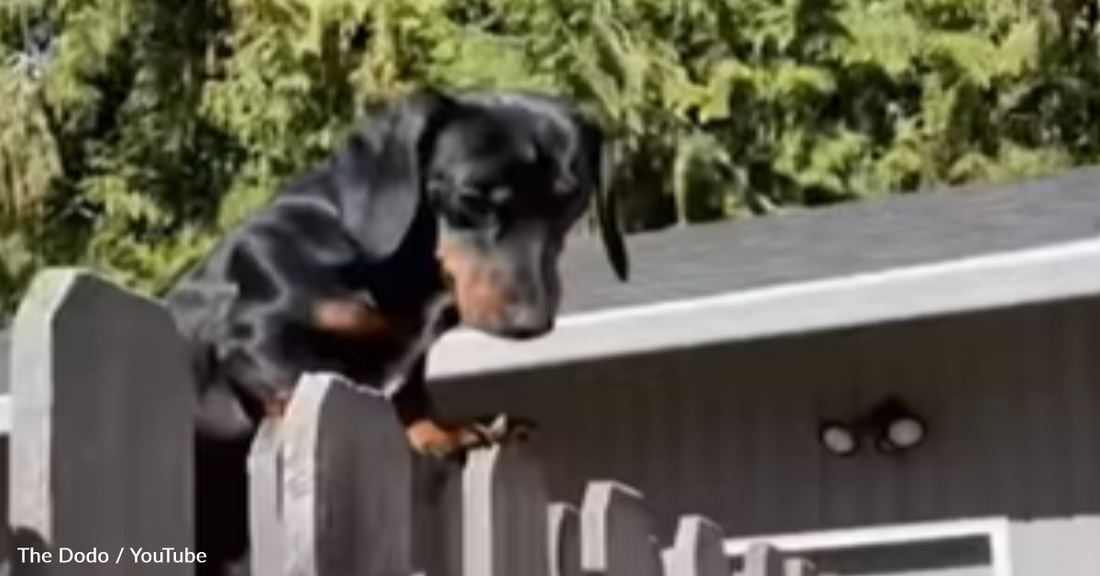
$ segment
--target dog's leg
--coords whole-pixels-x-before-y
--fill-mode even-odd
[[[311,324],[317,330],[355,339],[378,340],[394,340],[404,337],[399,327],[384,317],[368,303],[353,297],[345,298],[328,298],[314,303],[311,312]]]
[[[531,424],[504,417],[485,418],[457,425],[444,424],[439,418],[426,388],[424,358],[435,341],[457,322],[451,296],[446,294],[436,298],[426,306],[423,317],[413,324],[419,324],[418,334],[403,324],[384,317],[375,309],[359,299],[328,299],[316,303],[313,308],[313,325],[324,331],[351,337],[372,339],[378,341],[402,342],[404,353],[387,370],[381,383],[381,392],[391,399],[404,426],[411,447],[416,453],[435,458],[448,458],[460,455],[470,449],[499,443],[527,436],[534,429]],[[289,398],[279,399],[267,410],[269,417],[278,417]]]
[[[437,412],[424,382],[425,362],[421,358],[410,370],[400,388],[396,389],[391,399],[398,417],[405,428],[409,443],[413,450],[422,455],[440,458],[450,457],[462,451],[465,446],[474,444],[474,440],[470,434],[463,434],[461,429],[442,424],[437,417]]]
[[[472,449],[515,441],[521,441],[530,437],[535,429],[532,423],[509,418],[501,415],[488,422],[478,420],[451,427],[444,426],[431,419],[424,419],[414,422],[406,427],[410,444],[416,453],[437,458],[449,458],[458,456]]]

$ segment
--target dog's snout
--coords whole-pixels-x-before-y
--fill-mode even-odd
[[[552,331],[555,323],[553,315],[544,312],[539,310],[526,307],[518,307],[509,310],[508,317],[501,332],[503,336],[514,339],[530,339],[544,335]]]

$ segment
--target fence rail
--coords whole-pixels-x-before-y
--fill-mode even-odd
[[[283,423],[261,427],[249,458],[253,576],[597,576],[811,576],[814,567],[763,544],[750,545],[737,564],[725,553],[722,527],[701,516],[681,517],[673,542],[661,543],[653,534],[651,517],[642,494],[624,483],[601,480],[590,482],[580,504],[551,502],[535,444],[475,451],[461,467],[415,461],[390,405],[380,396],[349,386],[337,375],[314,374],[302,378]],[[8,523],[0,522],[0,575],[189,576],[196,570],[193,562],[146,564],[133,551],[194,550],[192,474],[194,387],[189,375],[186,350],[163,307],[78,270],[47,270],[35,280],[18,313],[14,327],[10,418]],[[94,563],[57,562],[65,550],[96,553]],[[53,562],[28,563],[18,547],[53,553]]]

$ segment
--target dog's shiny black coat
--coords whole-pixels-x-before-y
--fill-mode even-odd
[[[365,385],[378,385],[381,373],[424,328],[426,306],[441,294],[452,293],[457,304],[455,321],[504,338],[530,338],[552,331],[560,297],[557,261],[567,232],[594,196],[602,233],[615,272],[625,280],[628,260],[605,186],[607,158],[602,130],[563,100],[526,94],[473,93],[451,96],[421,91],[370,117],[329,161],[287,186],[267,205],[225,238],[204,262],[180,280],[166,300],[184,336],[191,342],[200,389],[197,496],[198,547],[210,556],[206,574],[225,574],[224,562],[242,556],[247,542],[245,458],[252,433],[272,399],[285,398],[303,372],[334,371]],[[393,401],[403,422],[433,417],[421,359]],[[358,313],[342,325],[328,321],[323,307],[333,303],[375,313],[382,321],[383,330],[346,330],[345,324],[365,323]]]

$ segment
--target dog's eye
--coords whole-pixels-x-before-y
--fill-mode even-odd
[[[468,190],[458,195],[458,200],[456,204],[455,224],[463,227],[474,228],[482,225],[494,215],[495,207],[491,200],[479,190]]]
[[[576,193],[578,186],[578,184],[576,180],[570,177],[561,177],[554,182],[553,190],[555,196],[560,197],[570,196]]]

